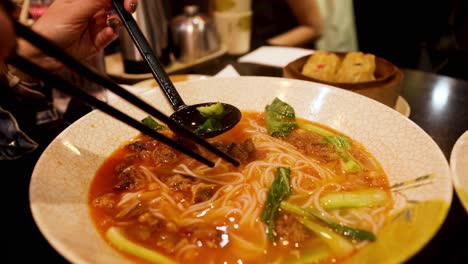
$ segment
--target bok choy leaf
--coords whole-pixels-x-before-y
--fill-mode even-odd
[[[302,124],[302,123],[298,126],[303,129],[320,135],[323,137],[322,144],[331,144],[335,146],[337,153],[341,160],[345,171],[350,172],[357,172],[362,170],[361,164],[348,152],[351,146],[350,141],[347,137],[340,135],[334,134],[320,127],[310,124]]]
[[[284,102],[277,98],[275,98],[271,104],[265,107],[265,116],[266,126],[269,134],[275,137],[287,137],[298,126],[295,117],[295,112],[293,108],[288,104]]]
[[[283,167],[278,167],[277,170],[276,177],[273,182],[269,190],[261,217],[262,221],[266,223],[268,227],[267,232],[268,237],[271,241],[275,241],[274,230],[274,224],[277,213],[279,208],[282,201],[288,198],[291,193],[290,180],[290,169]]]
[[[200,113],[202,116],[206,118],[206,119],[203,124],[202,124],[194,131],[196,134],[200,134],[219,130],[223,128],[221,121],[225,114],[226,114],[224,108],[223,104],[219,102],[215,103],[208,106],[201,106],[196,108]]]

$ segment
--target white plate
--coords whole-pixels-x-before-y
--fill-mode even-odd
[[[465,209],[468,213],[468,129],[459,137],[454,146],[451,153],[450,160],[450,165],[452,172],[453,182],[455,190]]]
[[[402,263],[429,242],[444,221],[451,203],[453,191],[449,165],[440,148],[427,133],[406,117],[382,104],[361,95],[321,84],[290,79],[267,77],[240,77],[228,79],[214,78],[181,82],[175,84],[185,102],[189,104],[219,100],[239,107],[244,110],[262,111],[276,96],[294,106],[297,116],[324,124],[348,135],[363,144],[380,162],[387,174],[391,185],[408,181],[414,183],[414,178],[434,172],[434,177],[403,188],[393,190],[395,205],[389,218],[378,234],[378,240],[362,249],[350,259],[356,263]],[[45,150],[35,166],[30,183],[30,206],[35,221],[41,232],[53,247],[72,263],[130,263],[101,238],[90,218],[88,206],[88,188],[99,166],[118,146],[138,134],[136,130],[99,111],[92,111],[62,132]],[[173,110],[160,89],[153,89],[143,94],[144,98],[166,114],[170,114]],[[112,104],[139,120],[148,115],[120,99],[115,99]]]
[[[409,104],[404,97],[400,96],[399,96],[397,100],[396,104],[394,108],[400,113],[406,117],[409,117],[411,112],[411,109]]]

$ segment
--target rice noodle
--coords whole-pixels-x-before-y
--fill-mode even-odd
[[[181,199],[171,184],[166,184],[166,180],[156,173],[156,169],[146,165],[131,166],[126,169],[137,169],[147,182],[162,187],[149,190],[145,199],[139,199],[147,190],[142,190],[124,193],[117,202],[118,212],[116,218],[124,217],[140,204],[144,202],[148,212],[154,217],[183,228],[193,227],[199,225],[205,226],[222,225],[230,230],[228,247],[237,252],[248,251],[249,255],[263,257],[272,245],[265,234],[265,223],[260,220],[264,204],[278,167],[290,167],[290,185],[293,191],[289,199],[304,208],[312,207],[323,217],[331,221],[350,226],[363,228],[376,233],[385,221],[390,205],[371,208],[358,208],[343,210],[327,210],[320,204],[320,197],[329,192],[338,192],[345,189],[345,185],[336,180],[336,172],[322,162],[306,155],[288,142],[267,135],[265,127],[254,117],[247,115],[243,121],[245,125],[242,132],[253,141],[257,152],[262,154],[261,157],[247,163],[236,170],[229,164],[218,157],[213,168],[193,162],[182,162],[168,171],[174,174],[191,177],[190,196],[207,186],[215,186],[209,196],[196,203],[189,199]],[[173,246],[170,252],[179,260],[191,260],[195,251],[199,250],[200,246],[184,237]],[[291,248],[291,255],[301,256],[301,249]],[[122,219],[117,225],[128,225],[127,219]],[[215,262],[214,259],[204,259],[204,263]],[[270,262],[279,262],[287,258],[283,257]],[[379,166],[373,160],[369,160],[370,165]],[[363,242],[356,245],[360,248],[368,243]]]

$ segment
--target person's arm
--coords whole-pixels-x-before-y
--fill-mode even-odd
[[[299,24],[298,26],[294,28],[267,40],[268,43],[272,45],[287,46],[301,46],[312,41],[321,36],[323,27],[322,18],[319,10],[318,3],[314,0],[286,0],[293,14],[296,18]]]
[[[318,37],[319,35],[315,29],[315,28],[307,26],[298,26],[296,27],[276,36],[273,37],[267,40],[267,44],[278,46],[302,46],[310,42]]]

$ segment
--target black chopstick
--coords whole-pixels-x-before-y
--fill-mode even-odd
[[[230,156],[212,145],[201,137],[193,133],[161,112],[111,80],[107,77],[102,76],[95,71],[87,67],[80,62],[40,35],[18,22],[14,20],[15,29],[17,34],[35,46],[39,48],[48,55],[57,59],[73,70],[79,73],[90,80],[108,89],[121,97],[130,103],[141,109],[169,126],[174,132],[199,144],[218,156],[236,166],[239,166],[239,161]],[[39,75],[39,79],[43,78]]]
[[[22,71],[32,75],[32,77],[39,78],[46,84],[56,88],[95,107],[113,117],[129,125],[143,133],[150,136],[167,145],[184,153],[210,167],[214,167],[214,163],[180,144],[148,127],[139,121],[114,108],[106,103],[90,95],[76,87],[69,82],[48,72],[48,71],[20,56],[17,55],[8,59],[8,63]]]
[[[146,38],[139,28],[139,27],[132,15],[125,10],[124,4],[124,0],[112,0],[115,9],[133,42],[150,69],[152,74],[169,101],[170,101],[172,106],[181,106],[186,105],[178,93],[174,93],[175,89],[163,66],[155,56],[154,52]]]

